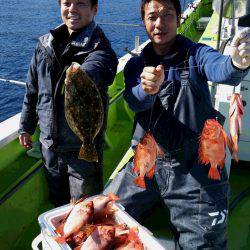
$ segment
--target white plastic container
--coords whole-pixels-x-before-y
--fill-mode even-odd
[[[38,221],[40,225],[41,229],[41,234],[37,237],[37,241],[42,241],[42,249],[47,250],[68,250],[72,248],[67,244],[60,244],[55,241],[52,236],[56,236],[55,227],[56,223],[68,213],[71,207],[70,205],[66,205],[46,212],[39,216]],[[129,215],[125,212],[123,207],[119,204],[114,204],[114,206],[117,210],[115,213],[115,218],[118,223],[125,223],[129,227],[138,227],[139,232],[139,236],[144,246],[145,250],[162,250],[166,249],[161,245],[149,230],[141,225]],[[39,248],[31,246],[35,249]]]

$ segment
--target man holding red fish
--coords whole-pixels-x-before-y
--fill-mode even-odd
[[[170,211],[171,221],[176,229],[176,236],[181,249],[227,249],[226,225],[228,209],[228,177],[224,165],[226,145],[232,147],[230,141],[222,128],[225,118],[213,108],[207,82],[210,81],[237,85],[248,72],[250,64],[250,28],[246,28],[236,34],[231,44],[231,56],[225,56],[210,47],[203,44],[198,44],[181,35],[177,35],[177,29],[180,24],[181,8],[179,0],[141,0],[141,15],[151,42],[144,48],[140,56],[132,58],[127,64],[124,71],[126,87],[124,97],[135,114],[134,131],[131,147],[135,149],[135,156],[117,175],[103,193],[111,191],[121,198],[120,202],[131,215],[138,219],[158,202],[163,201]]]

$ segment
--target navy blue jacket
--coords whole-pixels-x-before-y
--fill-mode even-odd
[[[151,42],[146,46],[140,56],[132,58],[127,64],[124,71],[126,87],[124,93],[124,97],[130,107],[136,114],[134,127],[138,124],[146,131],[151,129],[158,143],[166,149],[175,150],[181,147],[184,139],[185,138],[194,136],[194,134],[173,116],[173,109],[180,87],[180,71],[184,66],[184,61],[189,68],[190,82],[201,91],[207,104],[211,106],[211,99],[207,81],[231,84],[235,85],[239,84],[242,78],[247,74],[247,70],[243,71],[236,69],[233,65],[230,57],[222,55],[212,48],[203,44],[195,43],[181,35],[177,35],[176,41],[169,55],[159,56],[154,52]],[[140,76],[145,66],[156,66],[163,63],[165,70],[165,79],[158,94],[154,95],[149,95],[142,89],[141,84]],[[163,105],[160,95],[166,95],[166,89],[170,92],[169,107],[167,110],[162,107]],[[138,138],[138,135],[134,136]]]
[[[108,41],[100,27],[92,21],[88,26],[73,34],[71,40],[67,43],[60,54],[60,58],[55,54],[58,49],[56,45],[57,35],[68,29],[64,23],[44,36],[40,37],[33,56],[27,76],[26,93],[24,99],[20,123],[19,133],[26,132],[33,135],[39,120],[40,132],[40,142],[47,148],[57,144],[58,140],[58,129],[62,125],[58,123],[58,117],[62,111],[58,107],[61,97],[61,90],[65,77],[66,69],[70,66],[72,62],[78,62],[94,82],[100,91],[105,109],[105,120],[103,128],[100,132],[103,136],[106,126],[107,116],[108,96],[107,91],[109,86],[113,81],[116,74],[118,60]],[[68,127],[67,130],[69,134],[65,134],[65,138],[76,137]],[[73,141],[78,142],[80,143],[79,139],[74,138]]]

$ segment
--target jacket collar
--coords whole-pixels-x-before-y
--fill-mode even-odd
[[[89,45],[89,43],[93,35],[94,31],[98,26],[93,20],[89,25],[71,34],[70,44],[76,47],[87,48]],[[61,24],[53,30],[50,30],[50,33],[41,37],[39,39],[42,44],[47,48],[47,47],[52,48],[52,44],[55,39],[61,35],[59,34],[66,33],[67,31],[67,27],[65,24]]]
[[[96,29],[97,25],[93,20],[90,24],[77,32],[73,32],[71,36],[72,36],[72,40],[71,43],[73,46],[80,47],[86,47],[88,46],[94,31]]]

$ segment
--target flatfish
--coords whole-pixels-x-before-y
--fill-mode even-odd
[[[66,72],[65,87],[65,116],[68,124],[72,131],[77,135],[79,139],[83,142],[79,154],[78,159],[83,159],[89,162],[98,162],[98,157],[96,149],[93,143],[94,139],[100,130],[103,124],[104,116],[104,110],[102,101],[100,93],[96,85],[88,76],[78,63],[72,63],[72,65],[68,68]]]

